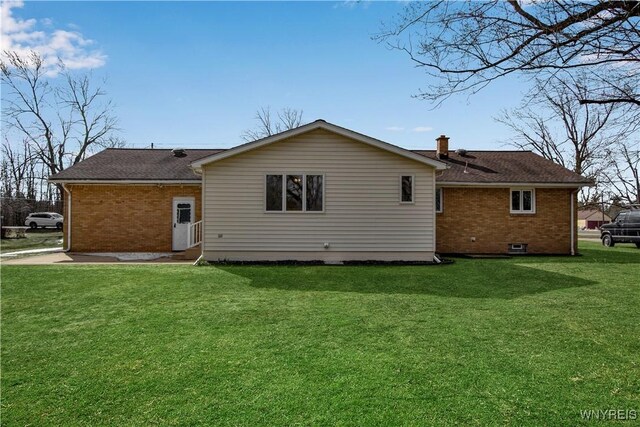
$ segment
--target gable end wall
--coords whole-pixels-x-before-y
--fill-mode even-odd
[[[316,130],[207,165],[203,168],[205,196],[204,247],[205,258],[211,260],[349,260],[431,260],[435,249],[434,222],[434,168],[324,130]],[[325,174],[325,213],[286,212],[282,213],[265,212],[265,175],[271,173],[292,173]],[[399,177],[404,174],[415,176],[415,203],[410,205],[399,204]],[[328,243],[330,248],[324,249],[324,243]]]

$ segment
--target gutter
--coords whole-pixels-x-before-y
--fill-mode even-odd
[[[572,256],[576,255],[575,232],[576,234],[575,213],[575,201],[574,203],[575,196],[580,189],[574,189],[570,194],[570,207],[571,205],[570,212],[571,218],[570,222],[571,226],[571,239],[570,243],[571,247],[571,254]]]
[[[471,182],[440,181],[436,181],[436,185],[442,187],[486,187],[509,188],[522,188],[526,187],[541,188],[572,188],[577,185],[581,187],[590,187],[596,185],[592,183],[555,183],[533,182]]]
[[[200,185],[200,181],[196,180],[102,180],[88,179],[84,180],[80,179],[49,179],[49,182],[56,184],[76,184],[80,185],[85,184],[120,185],[184,185]]]
[[[68,199],[67,230],[67,249],[63,248],[64,253],[65,252],[69,252],[71,248],[71,224],[72,212],[71,210],[72,206],[71,199],[72,201],[71,192],[64,183],[63,183],[59,185],[61,185],[63,189],[68,195]]]

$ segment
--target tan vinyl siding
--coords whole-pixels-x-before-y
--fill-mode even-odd
[[[208,165],[203,168],[205,225],[204,232],[204,252],[207,259],[233,258],[233,253],[238,251],[257,252],[282,252],[283,257],[298,252],[317,252],[319,259],[331,258],[330,252],[338,258],[349,258],[346,254],[352,252],[359,259],[367,259],[366,253],[372,253],[371,259],[398,258],[385,252],[405,252],[412,260],[421,257],[429,261],[435,248],[434,205],[434,168],[323,130],[316,130]],[[265,212],[265,175],[272,174],[324,174],[324,212]],[[414,175],[415,191],[413,204],[400,204],[400,175]],[[277,256],[265,254],[264,259],[276,259]],[[329,249],[323,249],[324,242],[330,243]],[[308,253],[300,259],[314,258]]]

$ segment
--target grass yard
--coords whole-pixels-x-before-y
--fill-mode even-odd
[[[5,253],[23,250],[49,248],[56,247],[62,247],[62,240],[63,236],[61,231],[55,231],[48,229],[44,230],[28,230],[26,233],[27,238],[17,239],[2,239],[0,242],[0,253]]]
[[[593,425],[580,417],[580,410],[617,409],[640,411],[640,250],[628,244],[606,249],[595,243],[582,243],[583,257],[541,257],[483,260],[460,259],[448,266],[323,266],[319,267],[259,266],[192,267],[188,266],[2,266],[2,425],[9,425],[310,425]]]

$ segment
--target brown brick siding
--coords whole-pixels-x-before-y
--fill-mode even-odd
[[[536,189],[536,215],[509,214],[510,193],[508,188],[443,188],[443,212],[436,215],[436,250],[441,253],[466,253],[491,254],[506,253],[508,243],[528,243],[528,253],[547,254],[570,254],[570,196],[572,189]],[[201,186],[168,185],[164,186],[120,185],[67,185],[72,193],[72,252],[171,252],[172,234],[172,197],[194,197],[196,203],[195,220],[201,219]],[[64,244],[67,248],[67,220],[64,229]],[[65,200],[65,218],[68,214],[68,196]],[[577,224],[577,210],[573,219]],[[573,243],[577,246],[577,232]],[[475,237],[476,241],[471,243],[471,237]]]
[[[441,253],[461,253],[496,254],[507,253],[508,243],[528,243],[528,253],[537,254],[571,254],[570,233],[570,200],[572,189],[548,189],[539,188],[535,190],[536,214],[510,214],[510,188],[443,188],[443,212],[436,215],[436,250]],[[574,233],[574,246],[577,241],[577,233]],[[577,221],[577,213],[574,211],[574,221]],[[470,241],[475,237],[475,242]]]
[[[174,197],[195,197],[195,219],[201,220],[201,186],[185,185],[68,185],[72,195],[71,250],[75,252],[168,252],[172,250],[172,202]],[[68,204],[65,204],[65,215],[68,215]],[[67,235],[65,222],[65,241]]]

